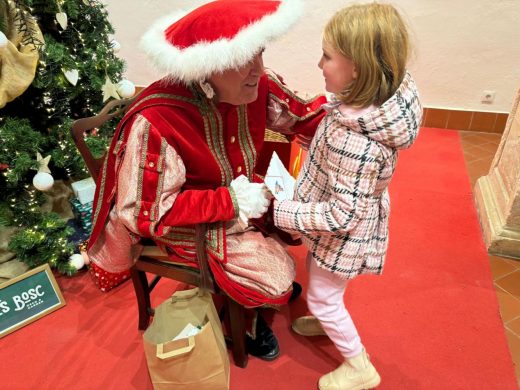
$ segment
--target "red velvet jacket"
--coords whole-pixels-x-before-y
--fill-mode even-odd
[[[321,105],[326,101],[322,96],[306,101],[297,97],[272,75],[264,75],[259,82],[258,100],[247,105],[235,106],[224,103],[216,104],[209,100],[199,88],[194,86],[167,85],[163,82],[156,82],[144,90],[132,105],[118,127],[97,184],[94,206],[94,218],[93,229],[89,244],[89,250],[103,232],[117,191],[117,175],[128,138],[137,113],[143,116],[150,124],[142,154],[139,184],[141,188],[135,215],[140,236],[151,238],[160,245],[188,249],[194,249],[193,225],[199,223],[209,223],[207,251],[213,273],[218,284],[236,300],[249,306],[266,303],[283,303],[287,297],[282,297],[280,302],[253,297],[250,291],[230,282],[217,263],[226,261],[226,243],[224,222],[236,218],[238,209],[228,188],[229,184],[235,177],[244,174],[252,181],[260,180],[254,173],[257,158],[263,146],[266,127],[276,130],[291,130],[296,133],[312,135],[322,117]],[[158,190],[161,184],[165,141],[174,148],[183,162],[186,170],[186,180],[171,209],[158,218]],[[106,281],[111,279],[111,271],[98,261],[94,268],[102,273]],[[110,289],[110,284],[105,283],[105,289]]]

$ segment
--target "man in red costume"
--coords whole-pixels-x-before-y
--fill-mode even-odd
[[[266,43],[284,32],[299,17],[301,0],[255,1],[220,0],[209,3],[188,13],[179,13],[162,19],[145,34],[142,44],[156,67],[168,76],[144,89],[133,103],[119,125],[98,181],[94,209],[94,225],[88,248],[92,274],[102,290],[106,291],[128,278],[128,271],[139,254],[141,238],[152,239],[168,254],[172,261],[198,267],[196,260],[194,224],[205,223],[208,227],[206,250],[210,268],[219,287],[235,300],[246,307],[286,304],[290,297],[295,274],[294,263],[280,244],[270,237],[265,237],[251,225],[250,219],[260,217],[269,206],[269,195],[260,177],[255,174],[255,166],[263,145],[266,128],[311,136],[322,116],[321,105],[326,102],[322,96],[305,101],[287,89],[275,74],[264,71],[262,54]],[[247,342],[249,353],[271,361],[279,355],[278,342],[265,322],[260,316]]]

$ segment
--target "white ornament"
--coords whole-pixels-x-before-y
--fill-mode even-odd
[[[82,268],[85,264],[85,262],[83,256],[80,254],[74,254],[70,256],[69,259],[68,263],[72,266],[78,270]]]
[[[56,19],[59,24],[64,31],[67,27],[68,23],[67,14],[63,12],[60,12],[56,14]]]
[[[132,97],[135,93],[135,85],[130,81],[126,79],[122,79],[118,84],[117,87],[117,91],[119,95],[123,98],[128,98]]]
[[[44,158],[43,158],[39,152],[37,152],[37,161],[39,165],[38,172],[33,179],[33,184],[38,190],[42,191],[46,191],[50,189],[54,185],[54,180],[48,167],[49,162],[51,157],[50,155]]]
[[[46,191],[53,187],[54,181],[52,175],[46,172],[39,172],[34,176],[33,180],[33,184],[35,188],[41,191]]]
[[[9,41],[8,40],[5,34],[1,31],[0,32],[0,49],[7,47]]]
[[[112,40],[110,43],[110,45],[115,53],[119,52],[121,48],[121,44],[117,41],[116,40]]]
[[[62,70],[67,80],[74,86],[76,86],[77,83],[79,78],[79,71],[76,69],[72,69],[74,70],[66,70],[68,71]]]

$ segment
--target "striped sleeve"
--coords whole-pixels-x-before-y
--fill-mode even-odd
[[[361,135],[343,132],[342,138],[337,132],[322,142],[311,158],[308,170],[302,180],[309,180],[316,191],[322,194],[319,201],[300,202],[288,200],[274,203],[274,220],[276,225],[283,230],[311,234],[345,234],[351,231],[366,214],[368,202],[374,192],[380,167],[380,159],[373,156],[380,151],[373,141]]]
[[[214,190],[181,190],[187,178],[183,161],[173,147],[167,143],[158,130],[143,117],[138,117],[133,126],[133,130],[128,142],[118,176],[118,193],[116,205],[119,217],[128,229],[142,237],[157,237],[168,233],[170,227],[229,220],[234,218],[238,210],[227,187],[220,187]]]

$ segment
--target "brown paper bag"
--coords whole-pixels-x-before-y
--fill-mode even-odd
[[[154,389],[210,390],[218,390],[229,389],[229,379],[230,363],[220,321],[211,296],[208,292],[202,292],[197,288],[189,290],[179,291],[156,308],[153,322],[143,335],[144,348],[150,375]],[[190,337],[172,341],[189,323],[201,329],[198,333]]]

